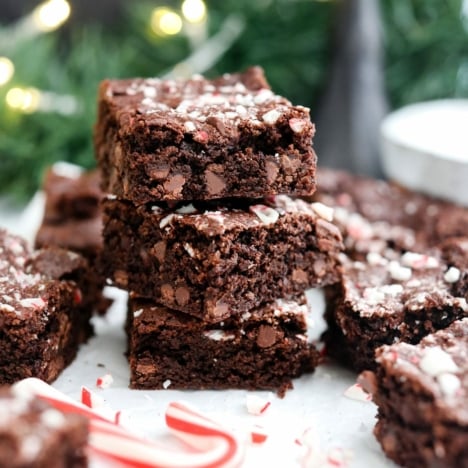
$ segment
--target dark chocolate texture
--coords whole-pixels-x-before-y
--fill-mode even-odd
[[[272,93],[260,68],[254,67],[241,74],[227,74],[213,80],[196,76],[188,80],[132,79],[103,81],[100,86],[98,118],[95,130],[95,152],[102,175],[102,184],[104,191],[132,201],[136,204],[165,200],[207,200],[230,197],[247,197],[258,198],[268,195],[286,193],[298,196],[311,195],[315,190],[316,156],[312,147],[312,140],[315,130],[306,107],[292,105],[287,99]]]

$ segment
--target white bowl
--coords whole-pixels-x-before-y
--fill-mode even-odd
[[[434,196],[444,198],[468,206],[468,99],[449,99],[420,103],[407,106],[388,115],[383,121],[381,127],[381,152],[383,168],[387,177],[411,189],[427,193]]]

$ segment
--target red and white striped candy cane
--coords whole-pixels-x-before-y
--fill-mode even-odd
[[[33,394],[65,413],[81,414],[89,419],[90,434],[88,444],[90,449],[101,456],[128,466],[139,468],[236,468],[242,463],[244,455],[244,444],[232,433],[201,414],[187,404],[180,402],[171,402],[166,411],[166,423],[173,434],[188,445],[191,449],[186,451],[176,450],[170,450],[165,446],[138,437],[84,405],[73,400],[39,379],[27,378],[13,385],[17,391]]]

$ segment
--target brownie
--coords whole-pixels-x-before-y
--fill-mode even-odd
[[[264,306],[225,320],[217,324],[208,324],[188,315],[137,297],[133,296],[129,300],[129,311],[127,325],[129,341],[129,358],[131,373],[130,388],[147,389],[169,388],[174,389],[248,389],[253,390],[266,389],[277,390],[281,395],[292,386],[291,379],[313,370],[318,362],[318,352],[310,343],[307,334],[308,305],[299,301],[278,300]]]
[[[21,238],[8,234],[5,230],[0,231],[0,384],[11,383],[27,377],[37,377],[49,382],[53,381],[58,375],[74,358],[79,344],[87,339],[92,331],[89,321],[92,308],[92,297],[88,292],[93,289],[88,276],[89,271],[87,261],[78,254],[58,248],[49,248],[32,252]]]
[[[103,296],[102,291],[105,285],[105,279],[99,270],[100,266],[99,258],[102,248],[102,215],[100,205],[102,194],[99,185],[99,172],[95,170],[87,172],[78,166],[62,163],[57,163],[48,169],[44,178],[43,187],[45,198],[45,206],[43,220],[36,234],[35,247],[40,248],[51,246],[58,246],[81,254],[89,260],[89,275],[94,286],[94,302],[96,311],[103,314],[110,304],[109,300]]]
[[[172,308],[191,314],[208,322],[218,322],[233,314],[245,312],[266,302],[303,293],[304,289],[335,283],[338,279],[338,253],[342,247],[341,237],[337,228],[325,219],[331,216],[330,210],[322,204],[313,204],[282,195],[261,200],[234,199],[215,202],[196,202],[186,205],[165,206],[152,204],[135,207],[131,202],[111,197],[104,199],[104,236],[103,269],[113,284]]]
[[[410,468],[429,467],[459,468],[468,466],[468,318],[451,323],[448,328],[428,336],[416,345],[400,343],[380,348],[377,352],[377,364],[375,372],[367,371],[361,375],[360,380],[364,387],[373,395],[373,399],[378,407],[377,424],[373,432],[387,456],[400,465]]]
[[[87,419],[79,415],[62,413],[43,401],[30,395],[25,395],[15,388],[1,387],[0,395],[0,466],[11,468],[79,468],[88,466],[86,452],[86,448],[88,436],[88,424]]]
[[[353,261],[343,254],[341,260],[343,268],[339,285],[326,288],[327,305],[325,315],[329,327],[324,336],[329,354],[357,370],[370,369],[375,367],[375,349],[382,345],[401,341],[416,343],[427,334],[446,327],[455,320],[468,315],[468,306],[465,298],[455,295],[453,286],[459,279],[441,257],[440,251],[434,251],[433,256],[409,252],[402,254],[394,252],[386,257],[371,252],[365,261]]]
[[[348,253],[357,258],[370,251],[384,252],[387,247],[403,251],[408,250],[422,252],[450,238],[466,236],[468,229],[468,208],[408,190],[394,183],[355,175],[342,171],[324,168],[319,168],[317,172],[318,182],[318,189],[313,198],[335,208],[335,219],[342,232]]]
[[[269,88],[261,68],[253,67],[241,74],[226,74],[211,81],[197,75],[188,80],[134,79],[103,81],[99,87],[98,117],[95,129],[95,152],[102,175],[102,186],[104,191],[132,201],[137,205],[162,200],[206,200],[230,197],[243,197],[258,198],[271,194],[287,193],[297,196],[311,195],[315,190],[316,156],[312,147],[312,140],[315,129],[310,120],[309,109],[301,106],[294,106],[285,98],[274,94]]]

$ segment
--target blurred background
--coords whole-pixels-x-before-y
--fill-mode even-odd
[[[97,84],[105,77],[188,76],[195,72],[213,76],[257,64],[263,66],[273,89],[295,103],[308,106],[317,125],[316,146],[320,164],[347,168],[360,173],[381,175],[378,157],[378,124],[388,111],[409,103],[445,97],[468,97],[468,1],[456,0],[194,0],[154,1],[94,0],[0,0],[0,192],[21,201],[27,200],[40,184],[44,168],[59,159],[90,167],[94,165],[92,139]]]

